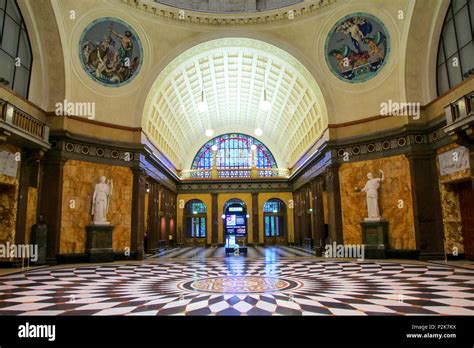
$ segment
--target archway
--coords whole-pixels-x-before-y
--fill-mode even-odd
[[[227,245],[232,245],[236,243],[242,246],[247,244],[248,232],[248,217],[246,204],[242,200],[238,199],[231,199],[225,203],[222,217],[225,243]]]
[[[279,199],[274,198],[269,200],[265,203],[263,208],[264,226],[264,240],[265,244],[275,245],[276,244],[285,244],[287,240],[287,226],[286,207],[284,202]]]
[[[328,120],[326,106],[321,90],[312,75],[305,66],[289,53],[273,45],[259,40],[233,37],[213,40],[199,44],[185,51],[170,62],[159,74],[146,99],[143,111],[142,128],[147,137],[169,162],[179,169],[190,169],[194,156],[210,137],[230,133],[255,134],[258,140],[265,144],[271,151],[279,168],[287,168],[293,166],[305,151],[327,128]]]
[[[201,200],[195,199],[187,202],[184,208],[183,222],[184,232],[184,241],[186,245],[202,246],[206,245],[207,231],[207,207]]]

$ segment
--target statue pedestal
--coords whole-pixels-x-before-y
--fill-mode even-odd
[[[100,262],[114,262],[114,254],[112,246],[112,234],[114,226],[108,225],[87,225],[86,228],[87,234],[86,251],[89,257],[89,262],[93,263]]]
[[[35,224],[32,228],[30,243],[38,245],[38,258],[35,265],[42,265],[46,264],[47,237],[47,228],[46,224]]]
[[[382,221],[365,221],[361,223],[362,231],[362,239],[365,250],[365,258],[370,259],[386,259],[386,251],[389,247],[388,230],[388,221],[380,220]]]

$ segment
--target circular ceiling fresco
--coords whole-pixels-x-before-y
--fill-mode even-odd
[[[352,83],[357,83],[364,82],[374,77],[383,67],[387,59],[390,48],[390,43],[389,34],[382,22],[373,16],[363,13],[356,13],[347,16],[338,21],[331,30],[326,40],[325,51],[326,59],[330,69],[339,79]]]
[[[119,19],[106,17],[93,21],[84,31],[80,40],[80,58],[83,66],[88,75],[102,85],[118,87],[129,82],[137,75],[141,65],[143,56],[141,43],[137,35],[129,25]]]

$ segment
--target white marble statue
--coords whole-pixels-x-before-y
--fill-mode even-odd
[[[93,217],[93,223],[97,225],[105,225],[110,223],[107,220],[107,216],[111,195],[112,195],[113,183],[111,179],[107,181],[106,176],[101,176],[99,183],[95,185],[95,189],[93,195],[92,213]]]
[[[363,220],[368,221],[380,221],[381,219],[378,203],[378,190],[380,186],[380,182],[384,181],[384,172],[380,169],[381,177],[379,178],[374,178],[372,173],[367,174],[368,179],[362,191],[366,192],[366,196],[368,213],[368,217]]]

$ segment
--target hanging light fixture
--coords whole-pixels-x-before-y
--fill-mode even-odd
[[[256,136],[261,136],[263,134],[263,130],[259,128],[257,128],[256,130],[255,128],[255,132],[254,130]]]
[[[202,113],[206,112],[208,111],[208,107],[207,103],[204,98],[204,90],[203,73],[201,69],[201,100],[198,102],[197,107],[199,112]]]
[[[266,111],[265,112],[270,110],[272,105],[271,104],[266,98],[266,91],[264,88],[264,95],[263,99],[260,104],[260,107],[262,111]]]
[[[267,99],[266,90],[266,73],[264,77],[263,88],[263,99],[260,103],[260,109],[265,112],[269,111],[270,110],[272,105],[271,104]]]
[[[201,95],[201,100],[198,102],[197,106],[198,110],[200,113],[204,113],[204,112],[208,111],[208,106],[204,99],[204,91],[203,89]]]
[[[215,132],[211,129],[207,129],[205,132],[205,135],[209,137],[212,137],[214,133]]]

